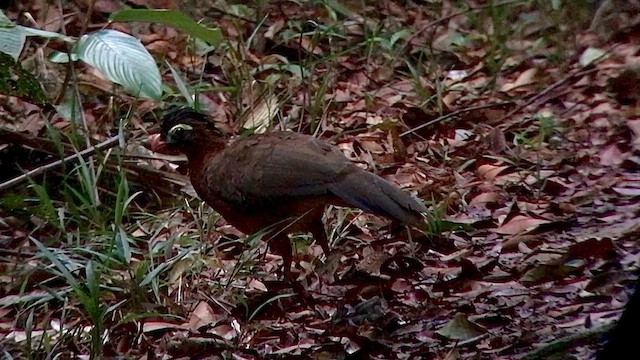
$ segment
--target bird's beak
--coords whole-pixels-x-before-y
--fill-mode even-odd
[[[168,149],[167,150],[168,146],[167,143],[162,139],[161,138],[160,134],[154,134],[149,137],[149,146],[152,151],[160,153],[166,153]]]
[[[170,155],[175,156],[184,154],[180,149],[176,148],[171,144],[167,142],[167,140],[162,138],[160,134],[154,134],[149,136],[149,140],[147,142],[147,147],[154,152],[166,155]]]

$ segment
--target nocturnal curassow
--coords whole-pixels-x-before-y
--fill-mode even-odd
[[[269,229],[268,243],[271,250],[283,257],[284,278],[289,279],[292,256],[292,249],[288,234],[298,232],[311,232],[327,257],[330,251],[322,220],[325,208],[329,204],[358,208],[406,224],[419,224],[427,208],[418,200],[392,183],[370,172],[360,168],[350,161],[336,148],[312,136],[286,131],[278,131],[241,137],[228,145],[227,140],[206,115],[187,108],[182,108],[166,114],[162,121],[160,134],[152,140],[152,149],[159,152],[180,152],[187,156],[190,179],[197,194],[229,223],[246,234]]]

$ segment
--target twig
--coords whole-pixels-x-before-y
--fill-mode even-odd
[[[566,82],[575,77],[587,75],[594,72],[599,70],[596,68],[590,68],[592,69],[582,70],[576,71],[567,75],[561,79],[557,81],[537,94],[528,99],[525,103],[517,107],[502,117],[499,122],[501,122],[506,119],[507,119],[545,96],[552,91],[559,87]]]
[[[501,123],[506,119],[523,110],[523,109],[539,100],[571,79],[578,76],[584,76],[599,70],[595,68],[589,68],[591,69],[576,71],[569,74],[564,77],[530,98],[524,103],[509,112],[500,119],[497,123]],[[487,104],[457,110],[437,118],[400,134],[400,136],[405,136],[423,128],[439,122],[444,121],[461,113],[478,110],[491,107],[500,106],[512,103],[515,101],[508,101],[506,102]]]
[[[0,192],[8,189],[27,180],[28,179],[37,176],[71,161],[75,161],[80,158],[88,157],[93,155],[98,151],[108,149],[114,147],[119,143],[119,136],[114,136],[94,146],[92,146],[75,154],[68,156],[64,158],[31,170],[22,175],[16,177],[0,184]]]
[[[400,134],[401,137],[408,135],[417,131],[423,128],[434,124],[443,121],[445,121],[460,114],[464,113],[483,109],[488,108],[502,106],[507,105],[513,103],[513,101],[504,101],[506,102],[493,103],[480,105],[462,109],[456,110],[420,125],[414,128],[404,132]]]
[[[24,134],[19,132],[0,127],[0,143],[5,143],[16,144],[24,146],[47,153],[57,155],[55,154],[59,154],[58,149],[53,141],[46,139]]]

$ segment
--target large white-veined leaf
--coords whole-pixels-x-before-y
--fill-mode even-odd
[[[154,59],[144,47],[139,40],[127,34],[118,31],[106,29],[82,36],[74,47],[73,51],[79,59],[97,68],[111,81],[120,84],[134,95],[156,100],[160,100],[162,93],[160,72]]]
[[[26,34],[22,27],[0,27],[0,51],[7,54],[11,56],[16,60],[17,60],[21,52],[25,42]]]
[[[0,51],[9,55],[17,60],[23,48],[27,36],[39,36],[47,38],[58,38],[68,42],[72,42],[76,40],[71,37],[58,33],[40,30],[27,27],[19,26],[14,25],[8,17],[0,10]]]
[[[0,10],[0,27],[13,27],[15,26],[7,16]]]

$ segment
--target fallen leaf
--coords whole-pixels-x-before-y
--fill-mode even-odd
[[[484,334],[487,332],[485,328],[468,320],[463,314],[457,313],[452,320],[447,323],[444,327],[436,331],[437,334],[446,338],[454,340],[467,340],[475,338]]]
[[[190,330],[195,333],[201,328],[206,326],[210,326],[216,323],[216,319],[217,317],[213,310],[206,301],[200,301],[194,310],[189,316],[187,325]]]
[[[501,88],[501,92],[508,92],[516,88],[535,83],[535,76],[537,72],[537,68],[531,68],[522,72],[514,82],[504,84]]]
[[[472,199],[469,203],[470,206],[476,206],[480,204],[493,203],[494,203],[498,202],[500,198],[500,194],[496,192],[486,192],[478,195]]]
[[[489,164],[483,164],[485,165],[480,165],[477,170],[478,177],[479,176],[487,180],[492,180],[496,178],[502,172],[510,167],[509,165],[499,166],[497,166]]]
[[[530,230],[539,226],[539,225],[546,224],[551,222],[550,220],[535,218],[530,217],[522,215],[516,215],[507,223],[502,225],[494,230],[496,233],[508,235],[513,235],[521,233],[525,231]]]
[[[604,56],[606,52],[600,49],[596,48],[589,47],[582,53],[579,59],[579,64],[585,67]]]
[[[605,148],[605,150],[600,153],[600,164],[604,166],[613,166],[620,165],[624,161],[625,157],[623,152],[614,144],[609,146]]]

